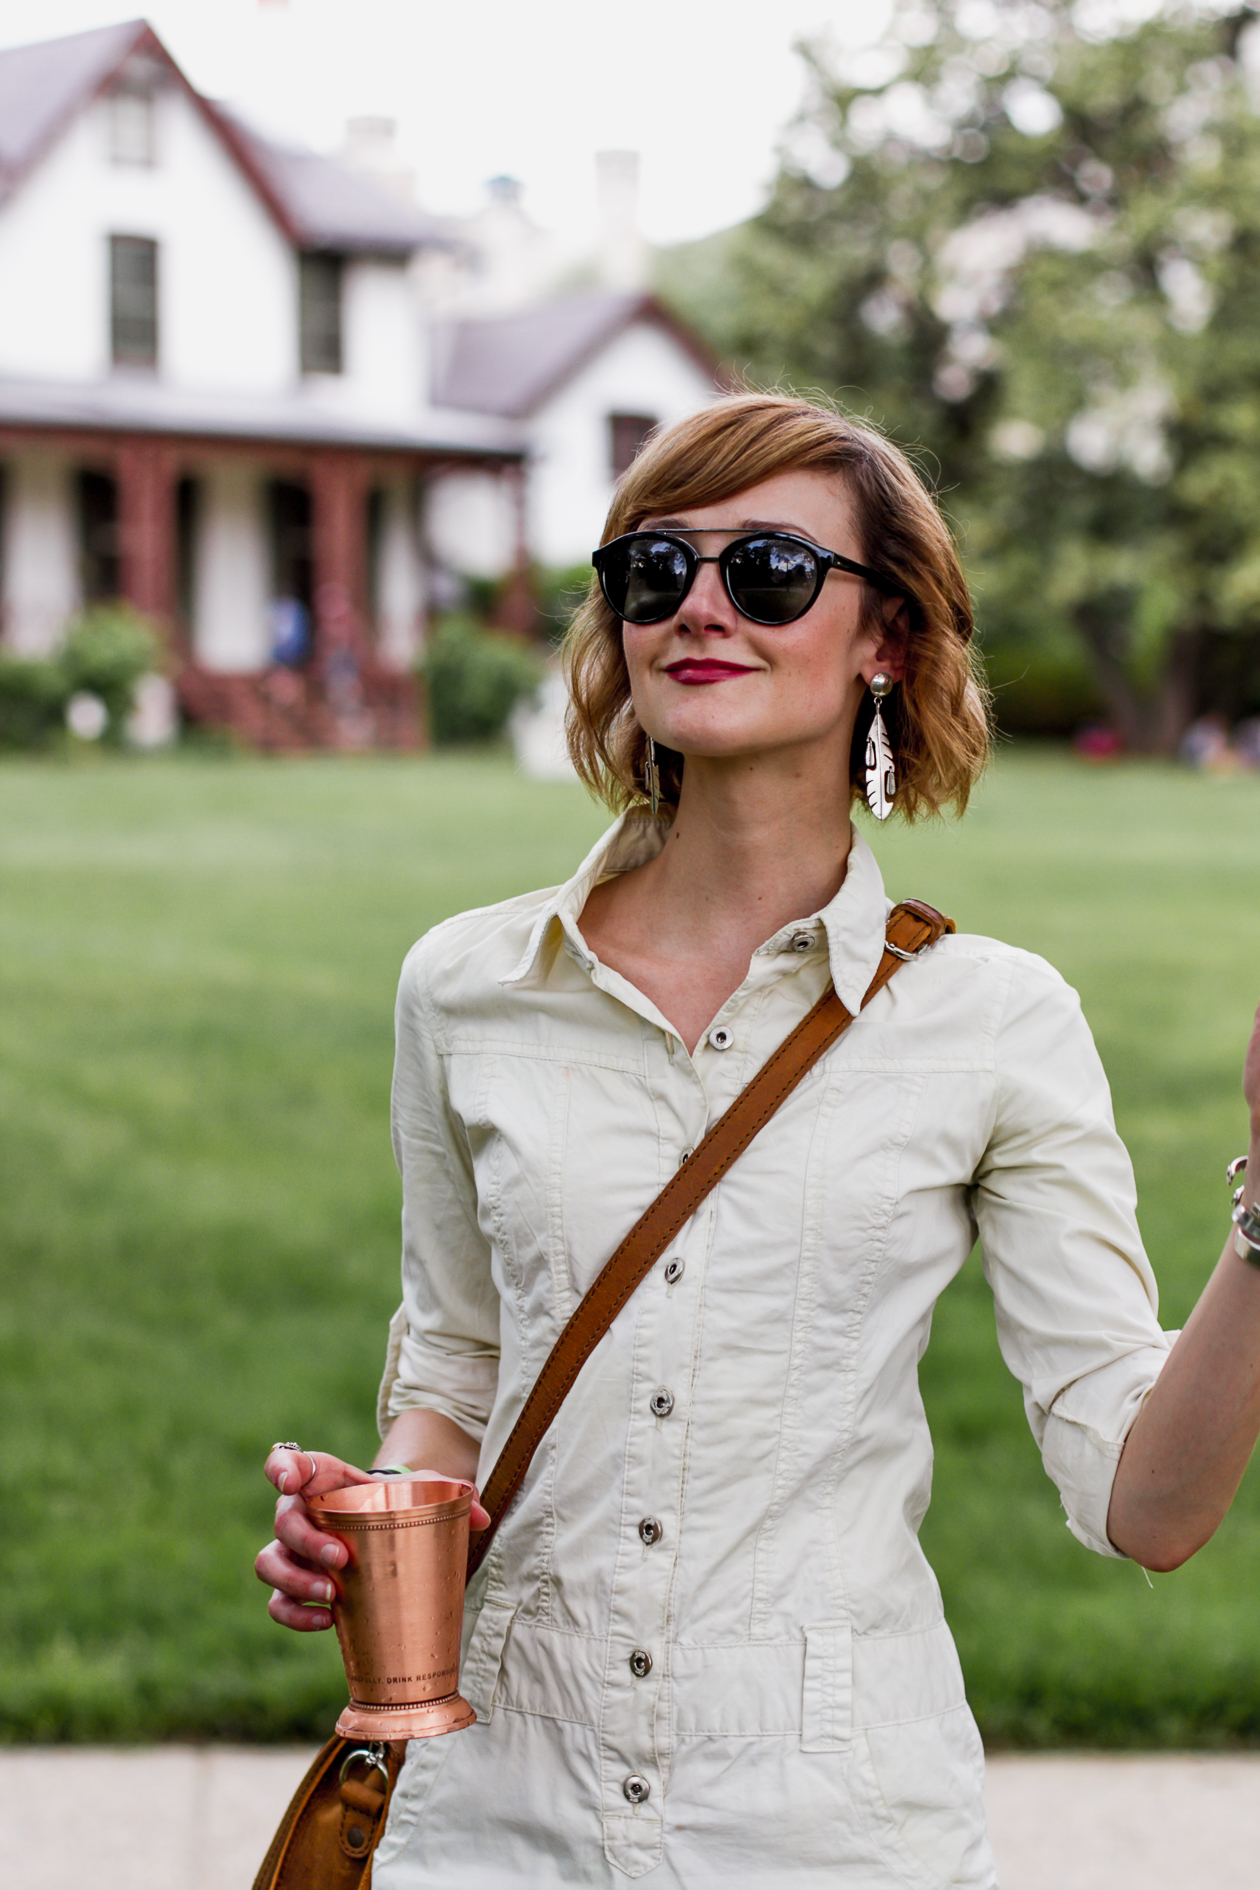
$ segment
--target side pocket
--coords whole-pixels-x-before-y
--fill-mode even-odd
[[[486,1601],[473,1622],[460,1672],[460,1691],[476,1713],[479,1722],[489,1722],[492,1717],[495,1697],[506,1639],[516,1612],[516,1608]]]
[[[376,1412],[378,1433],[383,1440],[391,1424],[388,1408],[390,1397],[399,1374],[399,1365],[402,1343],[408,1329],[408,1322],[405,1306],[401,1305],[390,1320],[388,1336],[386,1361],[378,1393]]]
[[[848,1751],[853,1732],[852,1630],[848,1620],[806,1626],[801,1747],[806,1752]]]

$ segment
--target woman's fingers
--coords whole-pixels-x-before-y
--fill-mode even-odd
[[[369,1474],[329,1454],[277,1447],[269,1453],[263,1470],[282,1496],[300,1493],[307,1496],[323,1494],[330,1490],[372,1480]]]
[[[273,1619],[287,1626],[305,1631],[315,1631],[332,1626],[332,1617],[329,1606],[334,1596],[334,1585],[328,1575],[297,1561],[278,1540],[268,1544],[256,1558],[255,1572],[259,1580],[274,1589],[268,1609]]]
[[[273,1593],[268,1604],[268,1614],[277,1623],[300,1632],[311,1632],[329,1629],[333,1626],[333,1617],[327,1608],[306,1606],[291,1599],[277,1589]]]
[[[303,1496],[281,1496],[276,1504],[275,1527],[277,1538],[293,1556],[314,1566],[332,1570],[343,1568],[348,1560],[348,1551],[343,1539],[315,1527]]]
[[[489,1514],[481,1503],[479,1491],[475,1483],[472,1487],[472,1503],[470,1513],[470,1532],[479,1533],[489,1526],[490,1520]],[[446,1481],[459,1481],[464,1479],[452,1478],[449,1472],[428,1468],[417,1468],[410,1473],[415,1477],[429,1477]]]

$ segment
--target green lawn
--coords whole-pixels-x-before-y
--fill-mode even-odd
[[[270,1517],[260,1453],[274,1436],[314,1437],[352,1457],[368,1453],[384,1323],[397,1298],[397,1185],[386,1132],[392,997],[398,966],[411,939],[445,913],[565,876],[603,819],[575,788],[522,782],[503,759],[225,761],[191,758],[0,767],[0,1399],[5,1516],[0,1583],[0,1737],[91,1739],[195,1734],[269,1738],[322,1734],[345,1695],[335,1647],[272,1628],[249,1565]],[[1007,754],[963,827],[879,836],[890,892],[929,897],[971,930],[990,931],[1048,955],[1081,990],[1115,1086],[1117,1116],[1137,1162],[1146,1236],[1163,1283],[1165,1324],[1182,1320],[1218,1252],[1225,1224],[1224,1160],[1244,1143],[1238,1060],[1260,982],[1254,863],[1260,858],[1260,780],[1201,778],[1139,765],[1091,771],[1059,757]],[[984,1731],[1008,1743],[1201,1744],[1260,1739],[1260,1625],[1250,1576],[1260,1557],[1260,1489],[1252,1475],[1216,1541],[1190,1568],[1149,1585],[1135,1567],[1090,1556],[1069,1537],[996,1349],[986,1291],[973,1262],[941,1305],[923,1379],[938,1446],[937,1500],[925,1529]]]

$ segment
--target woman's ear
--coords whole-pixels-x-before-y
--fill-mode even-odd
[[[887,596],[881,599],[882,626],[879,635],[880,639],[874,653],[872,673],[881,670],[890,675],[899,684],[904,678],[906,666],[906,651],[910,630],[909,610],[903,596]]]

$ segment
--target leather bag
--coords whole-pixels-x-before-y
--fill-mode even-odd
[[[831,986],[711,1129],[614,1252],[557,1339],[481,1494],[491,1522],[470,1550],[468,1577],[480,1566],[542,1440],[591,1353],[670,1242],[788,1096],[855,1019]],[[365,1890],[406,1746],[364,1745],[334,1735],[319,1752],[289,1805],[255,1879],[253,1890]],[[908,900],[897,905],[889,915],[884,953],[861,1003],[863,1009],[901,967],[955,928],[954,922],[923,902]]]

